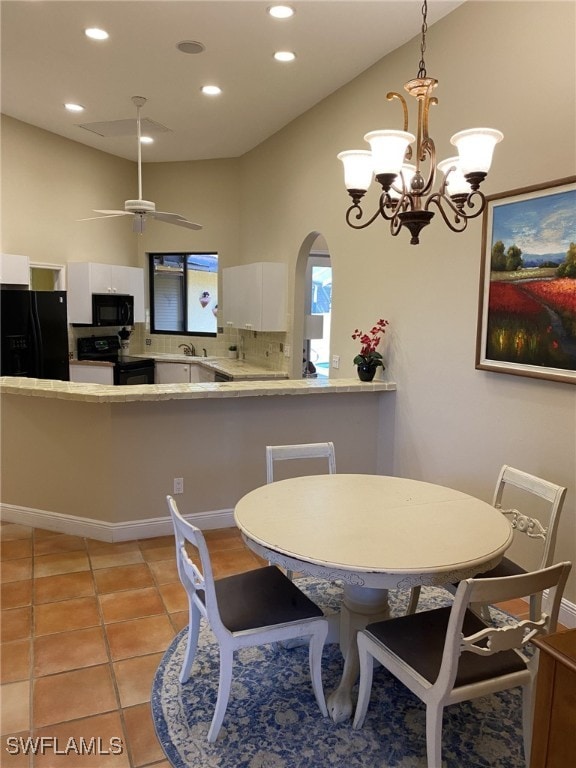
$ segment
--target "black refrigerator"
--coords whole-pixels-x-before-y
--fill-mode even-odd
[[[61,380],[69,381],[68,333],[66,291],[38,291],[5,289],[0,292],[1,326],[0,376],[17,376]]]

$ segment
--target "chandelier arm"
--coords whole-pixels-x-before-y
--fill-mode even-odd
[[[444,221],[451,230],[455,232],[461,232],[466,229],[468,221],[480,215],[485,209],[486,201],[483,194],[479,192],[473,192],[468,195],[463,195],[455,196],[454,200],[446,195],[437,192],[429,196],[426,202],[425,210],[429,210],[431,205],[435,205],[439,210]],[[471,212],[464,211],[464,207],[472,209]]]
[[[383,193],[380,197],[380,201],[379,206],[375,213],[367,220],[363,223],[359,224],[355,224],[352,220],[352,216],[353,212],[357,212],[355,216],[356,221],[360,220],[363,216],[364,212],[359,204],[354,204],[350,206],[346,212],[345,219],[348,225],[353,228],[359,230],[366,228],[370,225],[380,216],[386,217],[383,212],[383,205],[382,201],[385,196]]]
[[[408,121],[409,123],[408,114],[408,109],[406,101],[403,96],[403,95],[397,92],[389,92],[386,97],[388,101],[392,101],[396,99],[400,101],[403,109],[403,113],[404,125],[403,130],[406,131],[408,130]]]
[[[410,209],[413,205],[413,198],[411,194],[406,191],[401,191],[401,196],[396,200],[388,195],[384,196],[381,196],[380,205],[380,214],[385,220],[393,222],[398,219],[398,214],[403,211]]]
[[[408,131],[409,119],[407,103],[402,94],[395,92],[389,92],[386,97],[388,101],[392,101],[396,99],[400,101],[403,111],[403,129],[406,133]],[[405,157],[406,161],[412,159],[413,152],[412,151],[412,147],[408,146],[406,150]]]
[[[393,236],[397,236],[402,228],[402,222],[397,216],[390,219],[390,231]]]
[[[430,107],[438,104],[438,99],[429,95],[431,91],[435,86],[435,80],[434,83],[429,86],[428,91],[423,103],[422,124],[422,135],[423,143],[430,140],[431,141],[428,128],[429,120],[429,113]]]
[[[447,198],[442,196],[438,193],[435,193],[426,200],[426,211],[433,203],[437,207],[446,225],[454,232],[461,232],[466,229],[468,222],[468,218],[460,213],[457,207]],[[449,217],[447,213],[444,209],[444,204],[447,205],[453,220]]]

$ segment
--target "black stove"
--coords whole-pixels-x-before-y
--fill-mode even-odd
[[[141,358],[122,354],[119,336],[91,336],[77,339],[77,352],[78,360],[110,362],[114,364],[114,383],[119,385],[154,384],[155,364],[153,358]]]

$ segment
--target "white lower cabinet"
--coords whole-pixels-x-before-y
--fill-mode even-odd
[[[189,383],[210,382],[214,381],[214,372],[194,363],[160,362],[156,361],[156,365],[155,384],[185,383]]]
[[[197,379],[190,379],[199,382],[215,382],[215,375],[214,371],[199,365],[194,365],[190,367],[197,369]]]
[[[190,383],[190,364],[175,363],[169,362],[160,362],[156,361],[155,370],[155,384],[185,383]]]
[[[113,366],[75,364],[71,362],[69,368],[70,381],[78,383],[91,383],[109,385],[114,385]]]

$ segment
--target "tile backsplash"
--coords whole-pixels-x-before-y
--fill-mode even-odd
[[[134,355],[149,354],[182,354],[183,350],[178,347],[182,344],[193,344],[198,355],[203,355],[205,348],[207,356],[228,357],[228,346],[235,344],[238,350],[238,356],[253,364],[275,371],[288,371],[290,360],[284,356],[284,347],[290,343],[286,332],[258,332],[239,329],[224,329],[215,337],[205,337],[184,335],[154,334],[147,333],[145,323],[136,323],[130,338],[129,352]],[[82,328],[69,326],[70,331],[69,342],[70,351],[76,358],[77,342],[78,337],[94,335],[114,335],[118,328]]]

